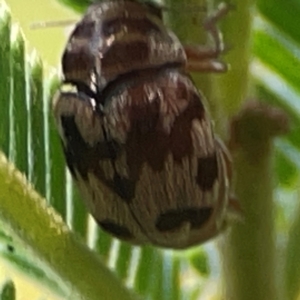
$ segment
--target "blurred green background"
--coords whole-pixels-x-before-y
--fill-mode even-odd
[[[65,46],[68,34],[71,30],[71,26],[64,27],[60,26],[36,29],[31,28],[31,24],[41,21],[56,21],[73,19],[75,20],[80,17],[73,11],[63,6],[55,0],[7,0],[6,2],[10,8],[13,16],[13,21],[19,23],[26,38],[29,41],[28,46],[29,50],[35,48],[45,63],[49,66],[57,67],[59,64],[61,55]]]
[[[72,26],[66,27],[59,26],[32,30],[31,25],[40,21],[55,21],[72,19],[76,20],[80,17],[71,10],[63,6],[55,0],[5,0],[10,9],[12,14],[14,24],[17,23],[22,28],[27,44],[28,54],[34,49],[43,60],[46,71],[51,69],[51,67],[58,67],[60,63],[60,58],[66,43],[68,35]],[[37,299],[41,298],[51,300],[58,299],[51,292],[34,280],[31,280],[15,268],[1,259],[0,264],[0,278],[1,282],[6,278],[13,278],[18,291],[17,299]]]

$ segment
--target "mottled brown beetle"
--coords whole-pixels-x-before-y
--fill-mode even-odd
[[[224,4],[204,24],[214,39],[215,47],[211,49],[197,46],[183,46],[172,32],[165,27],[162,18],[162,10],[159,6],[127,0],[96,3],[90,6],[80,22],[76,26],[69,39],[62,60],[64,84],[73,87],[73,92],[59,92],[54,101],[54,113],[61,137],[67,164],[91,213],[102,228],[119,238],[135,244],[150,244],[173,248],[185,248],[202,242],[218,234],[226,226],[231,205],[229,195],[230,159],[224,146],[215,138],[210,120],[203,104],[203,97],[196,88],[188,73],[190,71],[204,71],[223,72],[227,67],[217,59],[223,49],[219,33],[214,23],[229,10]]]

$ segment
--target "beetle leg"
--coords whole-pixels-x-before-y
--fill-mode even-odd
[[[227,14],[231,8],[231,6],[225,3],[221,3],[216,11],[215,11],[205,19],[204,23],[204,27],[212,39],[214,43],[213,47],[202,46],[196,45],[188,45],[184,46],[185,51],[187,58],[187,63],[186,67],[188,71],[209,72],[227,72],[227,65],[223,62],[218,59],[221,53],[223,53],[225,49],[221,32],[220,31],[217,26],[217,22]]]
[[[220,4],[216,10],[204,20],[204,28],[205,28],[212,38],[215,44],[214,50],[215,54],[215,57],[217,57],[224,51],[224,47],[223,38],[221,31],[218,29],[217,25],[218,21],[224,17],[225,17],[232,7],[233,6],[224,3],[220,3]]]
[[[228,68],[227,66],[228,65],[223,62],[215,60],[204,60],[200,61],[194,60],[189,60],[187,63],[186,67],[189,72],[208,72],[221,73],[226,72]]]

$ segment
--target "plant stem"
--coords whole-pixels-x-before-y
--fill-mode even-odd
[[[299,295],[300,295],[299,283],[300,275],[299,257],[300,249],[300,206],[298,200],[298,206],[294,216],[293,222],[288,234],[288,240],[287,245],[285,262],[284,269],[284,277],[285,291],[286,299],[292,300],[296,299],[300,299]],[[297,199],[300,199],[299,195]]]
[[[114,299],[131,300],[136,299],[129,290],[124,287],[121,283],[104,265],[94,253],[81,243],[77,239],[69,230],[64,223],[61,218],[51,207],[47,206],[46,200],[40,197],[28,183],[24,177],[16,170],[12,164],[8,163],[3,154],[0,154],[0,216],[3,221],[7,223],[14,233],[35,251],[35,254],[48,264],[60,277],[63,281],[63,284],[68,287],[67,294],[68,299],[76,299],[76,295],[81,299],[98,300],[99,298],[104,299]]]
[[[224,74],[217,74],[212,77],[212,84],[211,93],[208,98],[210,103],[212,102],[212,112],[214,119],[216,128],[216,132],[224,138],[228,136],[227,125],[231,118],[240,108],[247,98],[251,85],[249,81],[249,65],[251,61],[251,56],[252,32],[251,30],[252,26],[253,8],[255,0],[244,0],[242,1],[233,1],[234,7],[220,24],[221,31],[223,35],[224,43],[226,51],[222,56],[223,60],[228,64],[229,68],[228,72]]]
[[[234,160],[234,169],[236,174],[234,182],[235,192],[244,213],[243,221],[233,226],[226,238],[224,247],[222,247],[224,275],[226,295],[225,299],[236,300],[271,300],[278,299],[278,294],[275,277],[275,240],[273,206],[273,170],[272,166],[273,152],[272,138],[276,135],[285,132],[287,128],[287,118],[278,110],[252,102],[234,119],[232,127],[232,145]]]

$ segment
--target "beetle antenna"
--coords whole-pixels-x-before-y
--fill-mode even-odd
[[[66,20],[48,21],[44,21],[34,22],[34,23],[30,25],[30,29],[36,30],[37,29],[47,28],[60,27],[65,27],[73,25],[78,22],[78,20],[70,19],[71,20]]]

